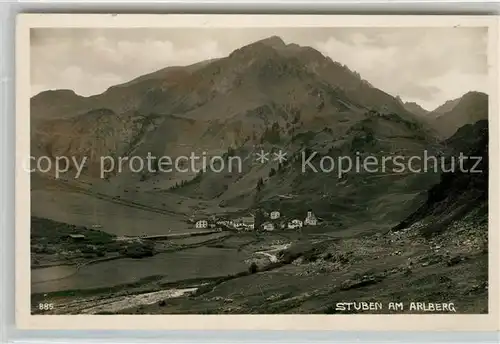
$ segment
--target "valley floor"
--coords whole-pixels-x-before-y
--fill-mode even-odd
[[[32,312],[36,314],[216,314],[327,313],[421,313],[425,312],[488,313],[488,274],[487,223],[476,221],[473,214],[451,224],[442,234],[426,239],[420,233],[418,224],[397,232],[351,237],[339,232],[336,236],[308,234],[306,227],[302,232],[245,233],[222,235],[217,239],[188,239],[198,247],[162,253],[153,257],[107,262],[105,266],[93,265],[93,270],[84,271],[81,280],[92,280],[93,276],[116,274],[117,270],[125,270],[129,279],[121,281],[119,276],[113,279],[115,283],[89,284],[85,287],[71,288],[71,282],[61,289],[34,288],[32,298]],[[403,304],[404,309],[392,310],[388,307],[390,302]],[[47,303],[55,305],[52,310],[42,311],[38,305]],[[363,309],[363,301],[366,308],[376,301],[382,308]],[[145,269],[150,269],[148,274],[140,274]]]

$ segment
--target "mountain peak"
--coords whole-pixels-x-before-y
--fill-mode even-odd
[[[253,56],[257,54],[259,55],[264,52],[268,52],[264,55],[274,55],[277,53],[281,53],[287,50],[288,46],[279,36],[271,36],[266,38],[250,43],[232,52],[229,56]]]
[[[461,97],[461,99],[468,98],[476,97],[487,98],[487,94],[482,92],[476,91],[469,91]]]
[[[424,116],[429,114],[429,111],[421,107],[418,103],[414,102],[404,102],[403,105],[406,110],[418,116]]]
[[[488,120],[488,95],[481,92],[472,91],[466,93],[461,97],[447,102],[434,111],[436,122],[436,126],[444,137],[449,137],[455,133],[459,128],[467,124],[472,124],[477,122],[480,120]]]
[[[463,103],[467,101],[478,100],[488,100],[488,95],[482,92],[476,91],[470,91],[459,97],[455,99],[449,100],[432,111],[437,117],[445,113],[452,111],[459,103]]]
[[[284,41],[278,36],[274,35],[264,39],[262,39],[254,43],[255,44],[264,44],[268,46],[270,46],[274,48],[278,48],[285,47],[286,45]]]
[[[73,90],[69,89],[54,89],[50,90],[46,90],[39,93],[32,97],[38,97],[57,96],[78,96]]]

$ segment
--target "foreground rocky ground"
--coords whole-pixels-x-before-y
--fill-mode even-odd
[[[411,302],[434,303],[453,303],[456,313],[487,313],[487,225],[478,226],[466,220],[454,223],[450,231],[438,237],[427,239],[422,238],[417,227],[398,232],[364,238],[355,238],[333,242],[320,242],[312,245],[312,249],[303,253],[289,264],[277,269],[230,280],[208,288],[204,288],[207,292],[192,296],[169,300],[164,303],[127,309],[124,313],[318,313],[357,312],[340,307],[340,303],[351,302],[381,302],[384,309],[368,311],[383,313],[392,312],[387,309],[389,302],[402,302],[408,306]],[[403,312],[416,312],[407,308]]]

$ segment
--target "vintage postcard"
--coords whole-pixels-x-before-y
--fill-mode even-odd
[[[498,21],[492,16],[191,15],[21,14],[17,19],[16,314],[21,328],[82,329],[438,330],[493,330],[499,328],[498,217]]]

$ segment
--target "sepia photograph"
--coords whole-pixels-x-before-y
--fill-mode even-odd
[[[185,19],[186,25],[147,25],[147,15],[140,22],[106,26],[86,24],[72,26],[70,16],[62,24],[23,25],[25,53],[21,85],[25,124],[18,121],[18,137],[26,147],[17,157],[28,193],[18,207],[18,216],[29,228],[22,229],[23,277],[29,294],[27,314],[38,318],[53,315],[105,315],[103,322],[115,315],[245,315],[401,315],[492,315],[491,290],[490,262],[489,173],[491,110],[496,108],[495,49],[491,21],[451,25],[401,24],[405,19],[372,23],[353,18],[349,25],[324,19],[269,16],[262,24],[233,15],[223,15],[221,25]],[[86,15],[78,15],[76,23],[82,23]]]

